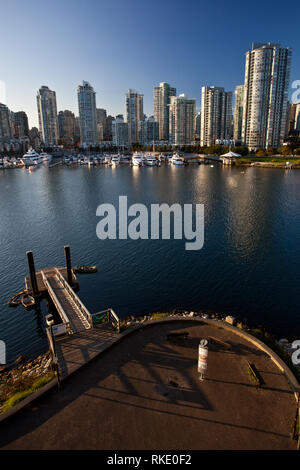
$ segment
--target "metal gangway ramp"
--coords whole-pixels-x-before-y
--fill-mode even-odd
[[[53,270],[41,271],[42,277],[49,294],[63,322],[66,326],[68,331],[71,333],[78,333],[90,329],[92,325],[91,315],[80,299],[69,284],[64,277],[55,266]]]

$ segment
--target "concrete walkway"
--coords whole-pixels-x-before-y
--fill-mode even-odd
[[[113,346],[64,381],[61,391],[51,393],[1,424],[0,447],[6,449],[183,449],[296,449],[296,443],[289,437],[297,405],[287,379],[267,354],[248,341],[229,330],[200,321],[194,322],[181,320],[168,323],[160,323],[138,330]],[[226,351],[219,345],[210,345],[207,376],[204,382],[199,381],[197,369],[197,356],[199,340],[211,336],[231,344],[233,349]],[[247,361],[254,363],[265,383],[260,389],[255,386],[247,372]],[[96,354],[98,346],[91,335],[82,346],[82,356]],[[171,342],[167,340],[167,333],[179,330],[189,332],[188,340]],[[80,356],[72,363],[77,368],[81,362]],[[72,350],[72,338],[68,346]],[[108,337],[107,342],[115,341]]]

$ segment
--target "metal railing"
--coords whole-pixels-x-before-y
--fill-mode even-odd
[[[52,326],[51,326],[46,329],[46,331],[49,345],[51,354],[52,364],[54,366],[57,378],[58,386],[60,389],[61,383],[59,367],[58,358],[56,353],[55,342],[54,340]]]
[[[51,354],[52,356],[52,361],[55,356],[55,350],[53,338],[51,334],[51,331],[49,326],[47,329],[46,327],[46,332],[49,345]]]
[[[120,330],[120,322],[119,318],[115,312],[111,307],[110,310],[110,320],[113,325],[113,327],[114,325],[119,333]]]
[[[115,312],[112,308],[109,308],[104,310],[91,314],[91,326],[93,327],[101,323],[110,322],[117,330],[119,333],[120,327],[120,322],[119,318]]]

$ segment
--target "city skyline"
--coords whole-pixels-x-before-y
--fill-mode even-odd
[[[96,92],[97,107],[106,109],[108,115],[125,114],[124,94],[132,87],[144,95],[144,111],[147,116],[153,115],[153,86],[164,81],[177,88],[177,95],[185,93],[196,100],[196,111],[200,110],[201,86],[219,86],[231,91],[244,82],[245,55],[255,41],[280,43],[284,47],[292,47],[293,57],[290,82],[299,78],[300,59],[295,36],[298,5],[292,8],[297,13],[292,15],[289,11],[283,10],[281,15],[277,14],[276,3],[266,2],[259,6],[259,16],[255,8],[256,1],[251,9],[234,1],[230,8],[215,0],[209,7],[201,2],[187,1],[182,12],[175,3],[164,1],[160,7],[160,15],[156,14],[155,1],[148,5],[140,5],[136,1],[118,2],[113,6],[89,0],[85,11],[86,17],[83,25],[78,2],[67,2],[63,5],[53,2],[51,11],[33,0],[23,4],[19,1],[14,1],[2,8],[6,20],[0,33],[3,40],[7,38],[12,24],[16,27],[26,27],[26,54],[15,54],[18,49],[14,35],[6,43],[1,80],[6,84],[6,104],[13,111],[26,111],[30,127],[39,127],[35,101],[36,90],[45,85],[56,92],[58,111],[68,109],[78,116],[76,89],[83,79],[89,81]],[[181,19],[181,34],[173,35],[172,25]],[[210,37],[211,25],[214,29],[213,39],[203,40]],[[245,27],[245,18],[252,26],[248,31]],[[94,32],[99,31],[98,40],[94,40]],[[264,23],[266,10],[268,14],[268,24]],[[208,21],[201,21],[204,12]],[[47,35],[52,32],[52,41]],[[217,6],[218,17],[214,14]],[[232,32],[228,36],[228,27]]]

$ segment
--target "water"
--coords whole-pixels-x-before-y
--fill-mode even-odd
[[[70,244],[73,265],[96,264],[99,270],[97,274],[80,276],[80,297],[92,313],[111,306],[120,316],[135,315],[175,307],[232,314],[253,324],[262,324],[279,337],[300,335],[300,298],[299,294],[300,268],[300,171],[250,168],[242,169],[192,165],[182,168],[170,166],[137,168],[124,165],[114,168],[103,166],[90,168],[81,166],[71,167],[40,168],[32,174],[23,169],[0,171],[0,338],[7,344],[7,358],[10,365],[20,353],[29,358],[47,350],[44,318],[47,306],[42,304],[42,312],[24,311],[22,307],[14,309],[7,307],[7,301],[16,292],[24,287],[24,277],[27,273],[25,251],[33,250],[37,268],[64,264],[63,245]],[[140,202],[148,206],[152,203],[201,203],[205,205],[205,241],[203,249],[198,251],[184,251],[184,240],[112,240],[100,241],[96,236],[96,207],[103,202],[117,204],[119,195],[127,195],[129,204]]]

